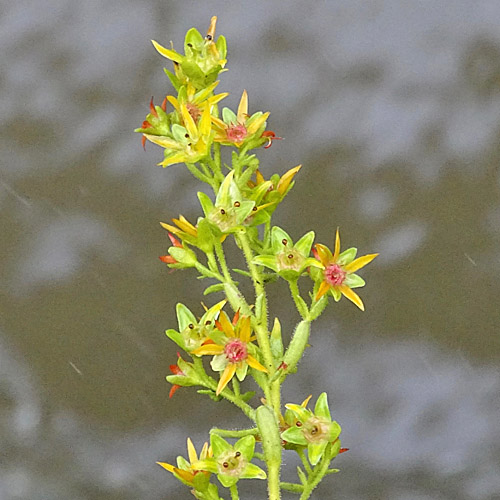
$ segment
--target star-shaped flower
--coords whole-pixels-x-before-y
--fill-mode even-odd
[[[222,312],[216,324],[219,332],[211,332],[208,340],[204,342],[202,346],[191,351],[191,354],[200,355],[214,355],[210,365],[214,371],[222,372],[220,378],[216,391],[217,396],[221,393],[236,373],[238,380],[243,381],[246,376],[249,366],[259,371],[267,373],[269,371],[256,359],[258,347],[250,342],[256,338],[251,333],[250,318],[245,316],[240,318],[237,312],[232,324],[224,311]]]
[[[322,266],[322,272],[320,276],[321,282],[315,298],[318,300],[327,293],[331,293],[335,301],[339,301],[342,295],[343,295],[364,311],[364,305],[361,299],[352,289],[365,286],[365,281],[360,277],[354,273],[372,261],[378,254],[369,254],[355,259],[357,248],[349,248],[340,254],[340,240],[339,231],[337,228],[335,243],[334,254],[324,245],[316,243],[313,253]],[[312,276],[316,272],[312,270]]]

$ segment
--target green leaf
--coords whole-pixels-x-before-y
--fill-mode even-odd
[[[186,348],[183,336],[178,332],[172,329],[169,329],[165,332],[167,336],[181,348],[186,351]]]
[[[210,214],[211,214],[214,208],[213,202],[212,201],[208,195],[202,192],[198,192],[197,195],[204,213],[206,217]]]
[[[275,318],[272,331],[271,330],[270,339],[271,351],[274,359],[277,360],[281,359],[283,355],[283,346],[281,330],[281,326],[278,318]]]
[[[248,402],[249,401],[255,396],[256,392],[254,391],[248,391],[243,394],[240,395],[240,397],[244,402]]]
[[[205,218],[199,218],[197,222],[197,234],[198,236],[197,241],[197,245],[203,252],[207,253],[211,252],[216,242],[216,238],[211,230],[212,226],[209,221]]]
[[[224,285],[221,283],[217,283],[219,284],[215,284],[208,287],[204,290],[203,295],[205,296],[215,292],[223,291],[224,289]]]
[[[267,255],[259,255],[254,258],[252,262],[256,264],[264,266],[271,269],[276,272],[278,271],[277,264],[275,256]]]
[[[297,473],[301,484],[305,485],[307,482],[307,478],[305,474],[299,466],[297,466]]]

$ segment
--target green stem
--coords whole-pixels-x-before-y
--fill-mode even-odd
[[[234,484],[234,485],[230,487],[231,496],[231,500],[239,500],[239,492],[238,494],[237,484]]]
[[[306,471],[307,475],[310,475],[312,472],[312,470],[307,459],[303,450],[302,449],[298,449],[297,452],[302,462],[303,466]]]
[[[308,319],[309,315],[309,311],[305,302],[302,298],[298,286],[298,280],[291,280],[288,281],[291,294],[294,301],[297,309],[303,320],[304,319]]]
[[[213,178],[210,177],[201,172],[194,164],[185,163],[188,169],[193,175],[194,176],[201,181],[208,184],[213,187]]]
[[[288,491],[299,494],[302,493],[303,489],[303,485],[298,484],[294,483],[285,482],[281,482],[280,485],[282,489]]]
[[[331,461],[329,455],[330,450],[327,448],[320,462],[314,468],[312,474],[308,478],[308,480],[304,487],[300,500],[308,500],[312,492],[315,488],[320,482],[327,473]],[[328,447],[331,448],[331,445]]]
[[[222,437],[238,438],[247,436],[248,435],[253,435],[255,436],[259,434],[258,428],[245,429],[241,430],[229,430],[217,428],[213,428],[209,431]]]

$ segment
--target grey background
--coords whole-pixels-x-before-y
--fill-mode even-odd
[[[156,459],[174,463],[176,454],[184,454],[187,435],[200,447],[212,425],[239,428],[247,423],[229,403],[214,404],[186,388],[168,400],[169,385],[164,380],[177,349],[162,333],[176,324],[174,308],[179,300],[201,314],[201,286],[189,271],[172,273],[158,260],[170,243],[158,223],[183,214],[193,221],[201,212],[193,193],[200,187],[179,165],[165,170],[155,166],[163,157],[159,148],[149,144],[145,154],[133,129],[143,121],[151,95],[159,101],[172,90],[161,68],[168,63],[153,50],[150,39],[181,48],[185,31],[194,25],[204,32],[212,15],[219,15],[218,32],[228,37],[229,71],[221,75],[220,91],[232,92],[225,104],[236,107],[243,87],[250,93],[250,111],[270,110],[269,127],[286,139],[258,152],[265,177],[303,163],[297,184],[276,214],[276,221],[296,239],[313,228],[319,241],[332,246],[335,228],[340,225],[344,247],[356,245],[361,253],[380,252],[381,256],[362,273],[368,284],[360,293],[367,307],[363,314],[346,300],[330,307],[314,328],[311,343],[298,374],[285,387],[285,401],[297,402],[326,389],[333,413],[343,428],[343,444],[351,449],[335,461],[342,473],[328,478],[313,498],[417,500],[492,500],[500,497],[500,380],[499,367],[500,187],[499,161],[500,99],[500,2],[493,0],[376,0],[212,2],[26,0],[0,3],[0,150],[0,500],[85,500],[190,498],[189,492],[154,463]],[[281,282],[270,287],[270,297],[288,332],[298,318]],[[264,483],[246,485],[247,498],[265,498]],[[293,479],[294,458],[287,455],[285,464]]]

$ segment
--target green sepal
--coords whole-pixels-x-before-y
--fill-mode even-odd
[[[325,441],[320,443],[308,443],[308,457],[309,461],[313,466],[317,464],[321,459],[329,442]]]
[[[317,416],[325,417],[329,421],[331,421],[331,416],[330,411],[328,405],[327,393],[325,392],[324,392],[319,395],[315,405],[314,414]]]
[[[211,252],[214,246],[215,242],[215,237],[212,230],[212,226],[209,221],[205,218],[199,218],[197,224],[197,234],[198,236],[197,241],[197,245],[203,252],[207,253]]]
[[[196,255],[192,250],[182,247],[177,247],[171,246],[168,250],[169,254],[180,263],[186,265],[194,267],[198,261]]]
[[[196,318],[192,312],[182,303],[177,303],[176,308],[176,312],[178,323],[179,331],[181,332],[191,324],[195,325],[197,322]]]
[[[204,39],[200,33],[197,29],[193,27],[187,31],[185,38],[184,45],[184,52],[187,57],[189,57],[199,50],[200,45],[203,45]]]
[[[210,484],[210,477],[204,474],[195,474],[193,478],[193,485],[195,490],[199,492],[203,492],[207,490]]]
[[[347,274],[345,281],[345,283],[348,287],[353,288],[357,288],[365,286],[366,283],[365,283],[364,279],[359,276],[355,274]]]
[[[186,347],[183,336],[178,332],[172,329],[169,329],[165,331],[165,332],[167,336],[181,348],[186,351]]]
[[[224,107],[222,110],[222,115],[223,121],[227,124],[236,124],[237,122],[237,116],[230,108]]]
[[[314,231],[310,231],[304,235],[299,240],[295,245],[295,247],[300,253],[306,257],[310,254],[311,248],[314,241],[315,235]]]
[[[225,474],[219,473],[218,472],[217,477],[219,481],[225,488],[229,488],[233,486],[238,482],[239,478],[240,477],[230,476]]]
[[[187,144],[187,140],[186,135],[188,133],[186,128],[178,124],[174,124],[173,126],[172,124],[171,130],[173,137],[177,142],[183,144]]]
[[[341,442],[340,439],[337,439],[332,443],[331,448],[329,455],[331,460],[332,460],[339,454],[341,446]],[[338,472],[338,469],[333,469],[331,473]]]
[[[240,478],[245,479],[261,479],[265,480],[267,477],[266,472],[258,466],[252,463],[248,463],[243,472],[240,477]]]
[[[246,277],[251,278],[252,276],[250,272],[236,268],[231,269],[236,273],[237,273]]]
[[[333,297],[335,301],[336,302],[340,301],[340,300],[342,296],[341,292],[337,289],[335,288],[330,288],[330,292]]]
[[[255,437],[252,435],[248,435],[241,438],[235,443],[233,447],[235,451],[239,451],[248,462],[253,458],[255,447]],[[215,450],[214,453],[215,456]]]
[[[165,68],[164,67],[164,71],[167,76],[172,84],[176,91],[178,91],[181,86],[181,83],[177,77],[172,72]]]
[[[227,51],[227,43],[225,37],[222,35],[220,35],[217,40],[216,45],[216,47],[219,53],[221,59],[226,59]]]
[[[357,252],[357,248],[352,247],[348,249],[347,249],[341,253],[340,254],[337,260],[337,264],[341,266],[344,266],[349,263],[353,261],[356,256]]]
[[[214,433],[210,433],[210,442],[212,449],[214,458],[216,458],[233,447],[229,444],[226,440]]]
[[[242,382],[245,378],[248,371],[248,369],[249,365],[246,363],[242,363],[244,364],[239,365],[236,370],[236,375],[239,381]],[[223,355],[224,357],[226,356],[224,355]]]
[[[212,201],[208,195],[202,192],[198,192],[197,195],[201,205],[203,211],[205,215],[205,217],[208,217],[212,212],[214,208],[213,202]]]
[[[277,226],[274,226],[271,231],[272,250],[274,254],[280,253],[283,249],[284,245],[283,240],[287,240],[286,246],[293,247],[293,243],[289,235],[284,230]]]
[[[301,429],[294,426],[287,429],[281,433],[281,438],[287,442],[307,447],[308,443]]]
[[[191,377],[186,376],[182,375],[169,375],[165,378],[169,383],[173,385],[177,385],[185,387],[191,386],[200,385],[200,381]]]
[[[198,64],[185,58],[181,65],[182,69],[185,74],[192,82],[196,88],[201,88],[205,86],[205,75],[198,65]]]
[[[276,260],[276,256],[266,255],[259,255],[254,258],[252,262],[256,264],[264,266],[271,269],[276,272],[278,271]]]
[[[215,284],[208,287],[204,290],[203,295],[205,296],[215,292],[223,291],[224,290],[224,286],[223,283],[217,283],[219,284]]]
[[[210,472],[215,474],[219,471],[217,469],[217,464],[215,460],[212,458],[206,458],[208,459],[195,461],[195,462],[189,465],[197,470],[201,470]]]

